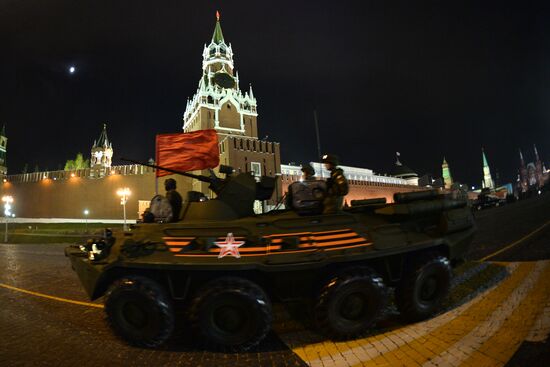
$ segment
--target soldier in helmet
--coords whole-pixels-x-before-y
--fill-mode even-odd
[[[313,167],[312,167],[310,163],[304,163],[301,168],[303,179],[303,181],[311,181],[315,180],[314,175],[315,177],[315,171]],[[293,196],[292,191],[289,186],[289,189],[286,195],[285,201],[285,205],[288,209],[293,207]]]
[[[310,181],[314,180],[315,172],[314,168],[312,167],[310,163],[304,163],[302,166],[301,170],[303,174],[304,180],[305,181]]]
[[[166,196],[172,208],[172,215],[171,222],[178,222],[179,218],[181,212],[183,200],[181,195],[176,191],[176,181],[172,178],[168,178],[170,179],[166,179],[164,183],[166,192]]]
[[[327,188],[327,192],[324,201],[324,207],[323,214],[334,214],[342,209],[343,205],[344,196],[348,194],[349,189],[347,180],[343,174],[343,170],[337,167],[339,163],[337,155],[327,154],[322,157],[322,161],[325,165],[325,168],[330,171],[330,177],[326,180]]]

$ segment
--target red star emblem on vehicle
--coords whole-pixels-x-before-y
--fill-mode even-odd
[[[240,254],[238,248],[243,245],[246,241],[236,241],[232,233],[228,233],[226,239],[223,241],[216,241],[214,242],[216,246],[220,247],[220,252],[217,258],[222,258],[229,254],[236,258],[240,258]]]

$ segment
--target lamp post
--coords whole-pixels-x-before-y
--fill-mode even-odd
[[[6,195],[2,197],[2,201],[4,202],[4,209],[5,227],[4,242],[8,243],[8,218],[12,215],[11,210],[12,206],[11,205],[13,202],[13,197],[8,195]]]
[[[126,231],[128,230],[126,218],[126,205],[128,198],[131,194],[131,192],[129,188],[122,188],[117,191],[117,195],[121,197],[121,205],[123,206],[123,210],[124,220],[123,230]]]
[[[83,213],[85,217],[85,233],[88,233],[88,228],[87,230],[88,224],[88,220],[89,210],[87,209],[86,208],[83,212]]]

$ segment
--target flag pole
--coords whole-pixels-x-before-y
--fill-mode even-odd
[[[314,120],[316,133],[317,146],[318,152],[318,158],[316,159],[321,159],[322,155],[321,150],[320,138],[318,122],[317,113],[316,109],[315,108],[313,112],[314,116]],[[321,163],[320,177],[323,178],[323,167]]]

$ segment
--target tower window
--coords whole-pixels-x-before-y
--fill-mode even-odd
[[[231,109],[231,105],[229,103],[227,106],[228,109]]]
[[[209,104],[213,104],[214,102],[213,98],[211,97],[213,96],[208,96],[207,100]]]

